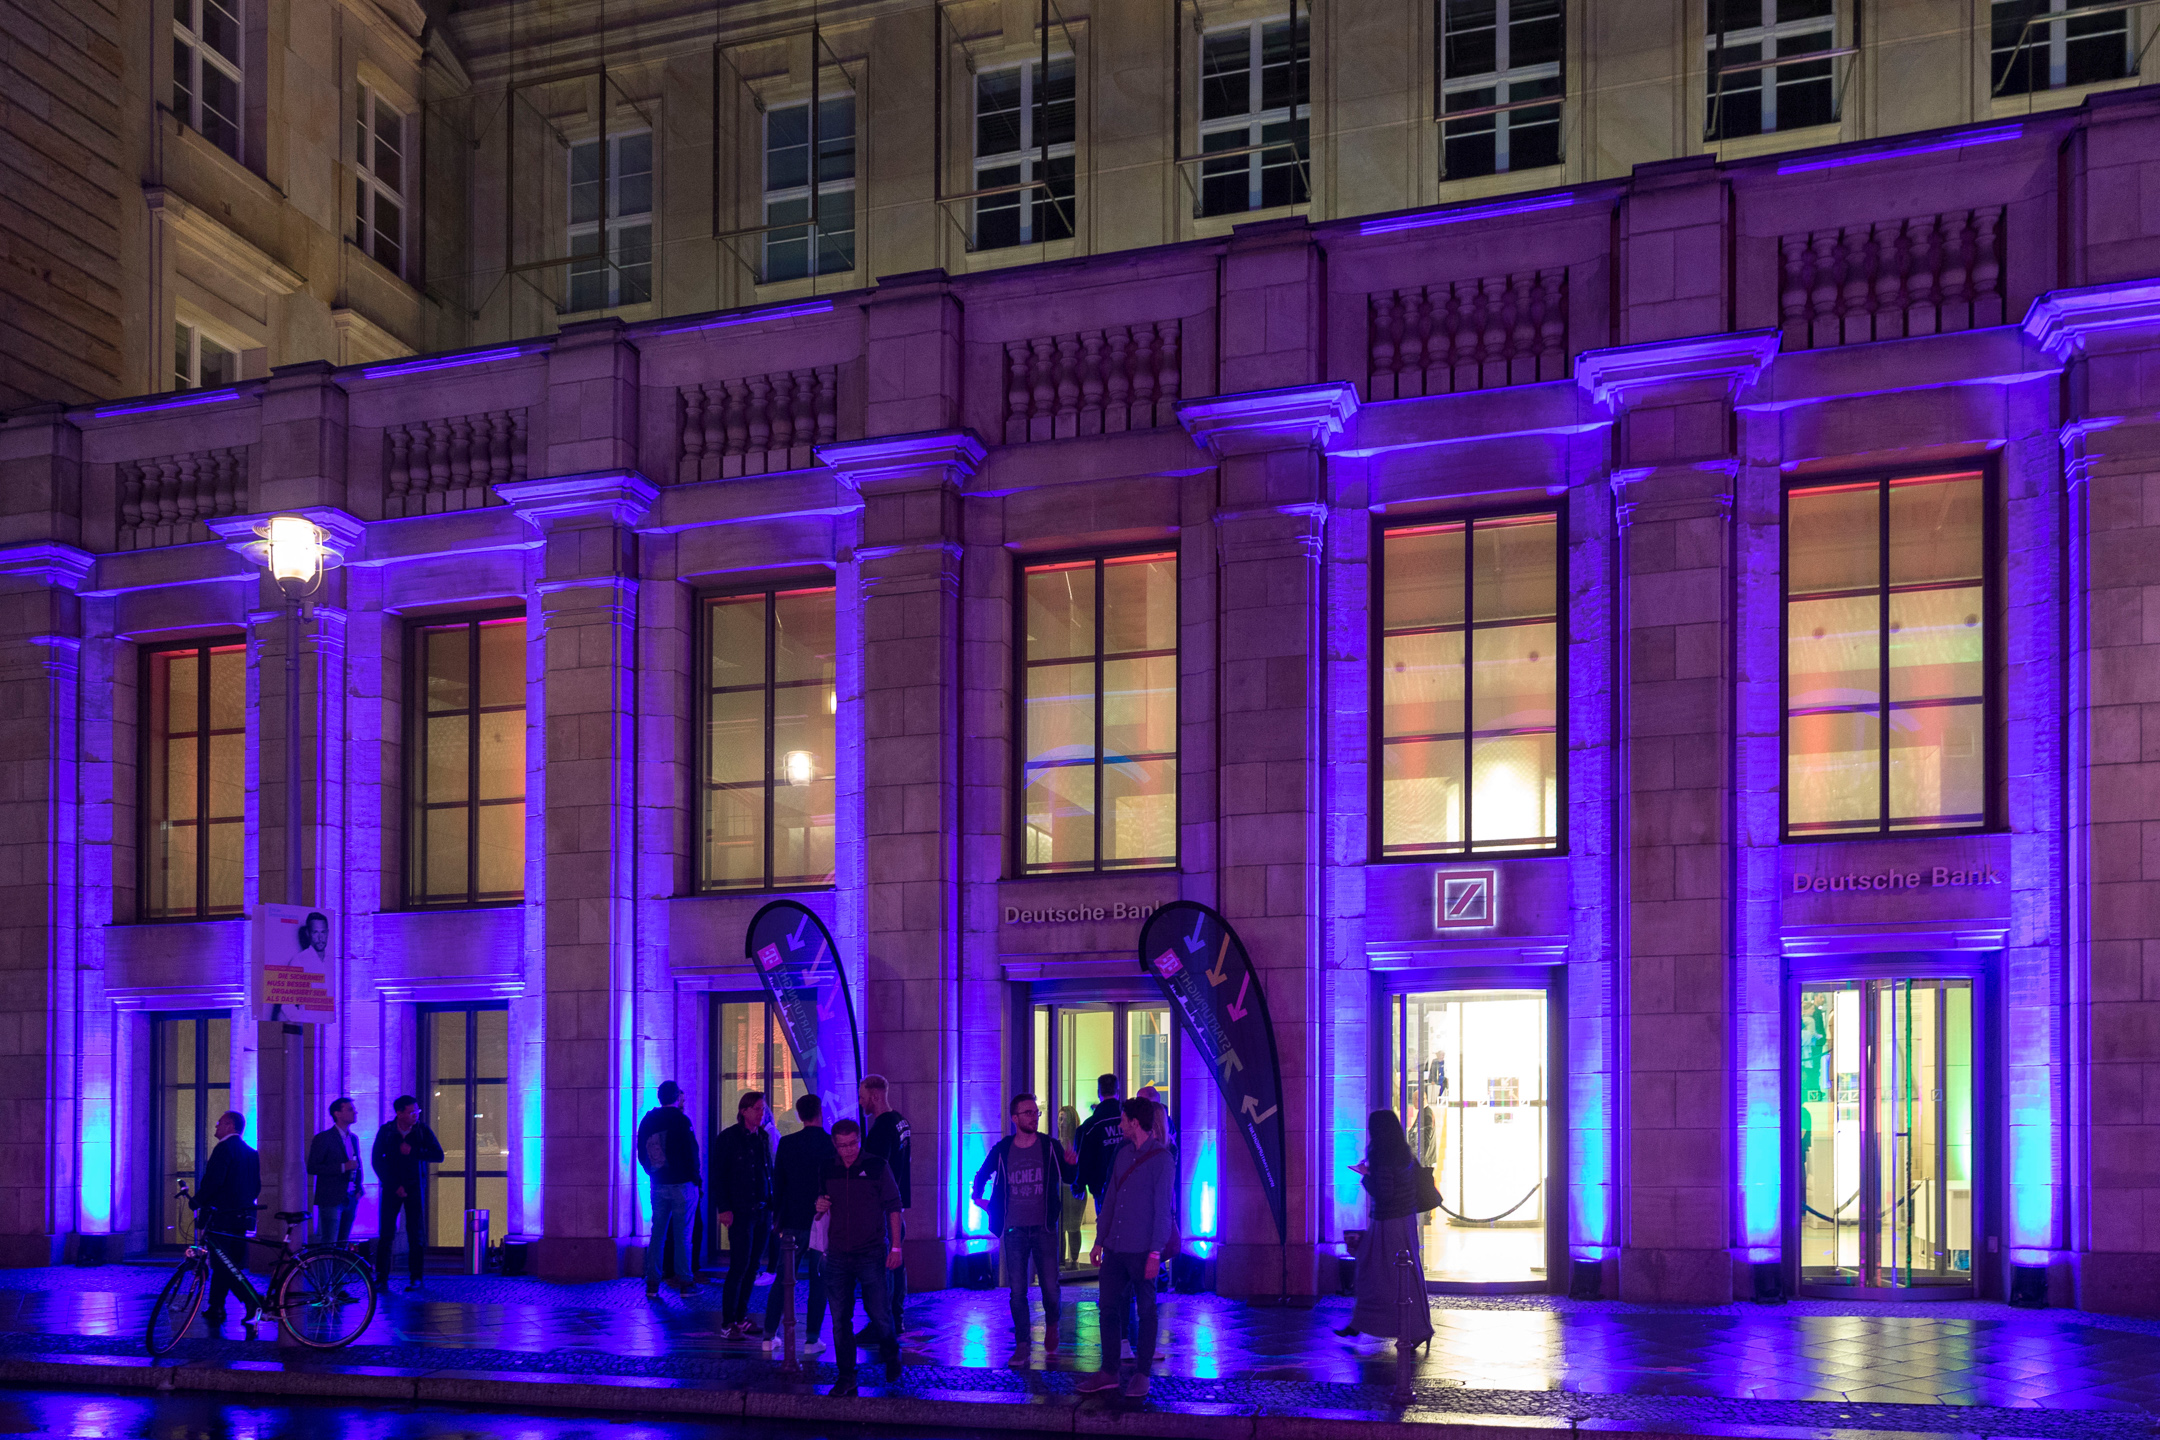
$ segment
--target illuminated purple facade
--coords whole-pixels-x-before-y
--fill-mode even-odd
[[[283,602],[241,548],[272,512],[312,517],[344,556],[313,606],[302,670],[305,892],[341,917],[340,1022],[305,1037],[306,1113],[345,1093],[371,1118],[404,1090],[472,1098],[463,1184],[546,1275],[605,1276],[642,1264],[643,1201],[627,1138],[660,1079],[681,1080],[708,1135],[746,1082],[787,1070],[729,1038],[755,1014],[743,929],[776,890],[807,897],[848,953],[868,1068],[887,1074],[917,1136],[908,1265],[918,1287],[948,1284],[985,1225],[966,1188],[1018,1088],[1086,1110],[1099,1067],[1164,1087],[1182,1130],[1190,1247],[1226,1294],[1334,1286],[1369,1109],[1401,1109],[1448,1199],[1427,1233],[1434,1282],[1707,1303],[1767,1286],[2004,1295],[2150,1313],[2160,1301],[2159,751],[2140,734],[2153,701],[2160,477],[2160,97],[2146,88],[2003,124],[1754,161],[1680,160],[1561,192],[1348,222],[1261,222],[1218,240],[952,278],[932,271],[761,313],[585,325],[506,349],[363,367],[291,366],[229,390],[11,417],[0,434],[8,934],[0,1039],[17,1138],[0,1147],[0,1229],[9,1263],[159,1244],[164,1173],[213,1084],[253,1116],[276,1173],[283,1031],[247,1018],[245,907],[284,896]],[[1179,897],[1217,906],[1250,948],[1277,1025],[1290,1138],[1286,1254],[1205,1070],[1161,1030],[1134,949],[1145,911]],[[175,809],[178,744],[202,764],[233,766],[230,875],[186,851],[196,910],[171,900],[176,825],[214,850],[218,780]],[[174,687],[230,641],[245,715],[176,729]],[[788,679],[786,597],[829,594],[825,670]],[[431,803],[493,848],[430,871]],[[735,619],[769,637],[762,680],[720,673]],[[1027,729],[1066,724],[1057,666],[1096,678],[1063,750]],[[758,759],[734,770],[727,707],[751,694]],[[1142,564],[1157,585],[1144,621],[1106,599]],[[428,769],[454,735],[480,759],[451,792]],[[729,804],[764,847],[755,864],[720,856]]]

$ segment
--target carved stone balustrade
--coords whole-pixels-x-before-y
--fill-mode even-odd
[[[1557,268],[1373,293],[1369,298],[1369,353],[1367,399],[1384,400],[1484,389],[1565,378],[1569,372],[1566,270]]]
[[[119,463],[116,548],[126,551],[211,540],[205,520],[241,513],[248,508],[247,449],[226,448]]]
[[[1782,236],[1780,310],[1786,350],[1820,348],[1996,326],[2004,323],[2004,208],[1998,206]]]
[[[488,487],[526,478],[528,463],[527,412],[523,407],[463,416],[393,424],[385,428],[385,517],[398,517],[459,511],[500,503]]]
[[[1123,432],[1173,424],[1180,386],[1181,321],[1170,320],[1115,326],[1006,342],[1006,395],[1003,436],[1007,443]]]
[[[803,469],[815,464],[813,448],[837,438],[837,366],[828,365],[680,387],[678,398],[681,425],[676,480],[681,483]]]

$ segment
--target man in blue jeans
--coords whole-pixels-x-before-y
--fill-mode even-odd
[[[855,1297],[860,1292],[867,1324],[863,1335],[881,1349],[888,1381],[900,1378],[901,1360],[897,1334],[890,1321],[887,1274],[901,1265],[901,1199],[890,1169],[882,1159],[865,1151],[860,1124],[843,1118],[831,1130],[838,1159],[827,1168],[823,1190],[814,1203],[814,1214],[826,1216],[828,1228],[824,1272],[835,1340],[839,1391],[846,1394],[856,1383],[857,1337],[853,1328]]]
[[[1122,1143],[1116,1149],[1102,1198],[1092,1259],[1100,1268],[1099,1322],[1101,1337],[1101,1369],[1077,1385],[1081,1393],[1119,1389],[1120,1345],[1128,1303],[1137,1302],[1136,1369],[1123,1394],[1130,1399],[1146,1398],[1157,1337],[1156,1279],[1175,1239],[1176,1162],[1169,1146],[1154,1139],[1155,1105],[1135,1097],[1121,1105]]]
[[[669,1284],[684,1294],[696,1288],[690,1262],[690,1231],[696,1211],[700,1157],[695,1130],[682,1110],[683,1092],[677,1083],[669,1079],[658,1086],[659,1105],[642,1117],[637,1134],[637,1155],[651,1185],[651,1229],[645,1259],[645,1280],[648,1297],[657,1296],[664,1268],[673,1270]]]
[[[792,1238],[797,1276],[808,1282],[807,1328],[799,1353],[812,1357],[824,1351],[821,1335],[827,1304],[820,1265],[821,1254],[809,1247],[817,1197],[823,1193],[827,1171],[838,1160],[835,1145],[823,1127],[823,1104],[820,1096],[807,1093],[797,1099],[795,1109],[801,1128],[779,1140],[774,1160],[774,1225],[776,1235]],[[783,1347],[782,1306],[794,1304],[794,1295],[776,1280],[769,1286],[764,1328],[769,1344],[776,1350]]]

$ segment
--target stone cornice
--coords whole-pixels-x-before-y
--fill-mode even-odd
[[[0,580],[28,580],[60,587],[72,592],[82,591],[94,570],[97,557],[77,547],[59,542],[34,542],[0,547]]]
[[[978,471],[988,452],[972,430],[959,429],[832,443],[815,448],[816,457],[845,485],[859,492],[867,485],[909,480],[932,470],[945,469],[953,480],[964,482]]]
[[[145,186],[145,201],[154,219],[162,223],[176,238],[242,279],[256,283],[265,293],[287,295],[302,289],[307,278],[290,269],[210,215],[163,186]]]
[[[1291,449],[1324,449],[1346,429],[1360,406],[1355,386],[1346,380],[1182,401],[1177,408],[1178,420],[1197,445],[1217,457]]]
[[[2027,337],[2059,364],[2084,351],[2092,338],[2121,332],[2124,338],[2140,337],[2160,347],[2160,280],[2146,279],[2106,285],[2048,292],[2034,300],[2021,326]]]
[[[1705,381],[1722,381],[1730,397],[1752,385],[1772,363],[1781,345],[1781,331],[1770,329],[1703,336],[1587,351],[1576,357],[1575,380],[1597,403],[1625,408],[1640,403],[1645,393],[1663,387]]]
[[[612,471],[496,483],[494,492],[522,519],[544,530],[566,522],[597,522],[633,528],[644,519],[659,495],[657,486],[640,474],[629,471]]]

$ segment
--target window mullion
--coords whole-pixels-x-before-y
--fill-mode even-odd
[[[481,816],[479,798],[480,660],[480,627],[477,621],[467,624],[469,685],[467,708],[468,748],[468,772],[466,864],[468,881],[466,900],[468,904],[478,904],[477,855]]]
[[[1474,520],[1465,522],[1462,560],[1464,581],[1463,625],[1462,742],[1462,850],[1467,853],[1474,849],[1473,796],[1474,738],[1473,732],[1475,611],[1474,552],[1476,525]]]
[[[765,783],[764,787],[763,886],[769,889],[773,885],[774,863],[774,835],[777,777],[774,770],[774,751],[776,747],[776,594],[768,591],[765,601],[764,734],[763,742]]]
[[[1094,775],[1093,794],[1094,834],[1093,869],[1099,872],[1104,868],[1102,851],[1104,796],[1104,665],[1106,598],[1106,567],[1100,557],[1094,563],[1095,616],[1094,653]]]
[[[1891,743],[1891,680],[1889,651],[1890,639],[1889,547],[1890,531],[1890,486],[1887,476],[1878,483],[1878,562],[1879,694],[1878,698],[1879,800],[1878,832],[1888,834],[1892,828],[1890,797]]]

